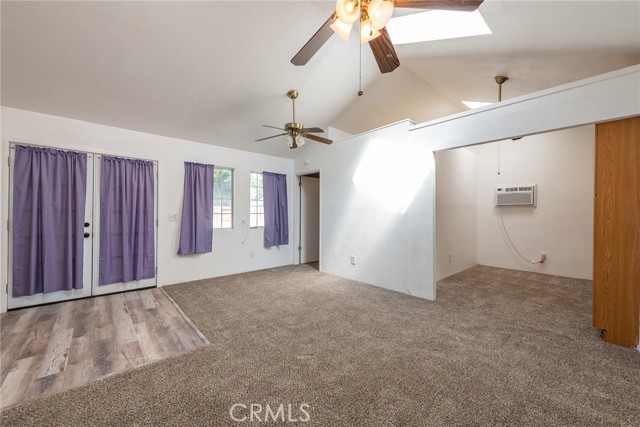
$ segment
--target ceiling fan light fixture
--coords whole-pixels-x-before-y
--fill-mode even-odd
[[[379,29],[384,28],[392,17],[394,6],[392,0],[372,0],[368,7],[368,13],[371,20],[374,26]]]
[[[367,18],[361,21],[360,28],[361,36],[360,40],[361,44],[366,43],[382,35],[369,18]]]
[[[291,135],[288,135],[283,138],[283,142],[284,142],[290,147],[288,148],[293,148],[294,140]]]
[[[300,147],[304,145],[306,141],[305,140],[301,135],[297,135],[295,138],[296,144],[299,148]]]
[[[352,29],[353,23],[348,24],[344,22],[339,19],[337,19],[330,27],[339,37],[346,41],[348,41],[351,30]]]
[[[353,24],[358,18],[360,14],[360,0],[336,0],[336,12],[339,19],[346,24]]]

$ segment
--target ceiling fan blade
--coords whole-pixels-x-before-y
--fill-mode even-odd
[[[264,127],[280,130],[285,131],[287,130],[279,127],[278,127],[267,125],[261,125]]]
[[[321,128],[315,127],[311,128],[304,128],[303,127],[302,132],[307,133],[324,133],[324,132]]]
[[[288,132],[287,132],[280,134],[271,136],[269,137],[262,138],[260,139],[256,139],[255,142],[258,142],[266,140],[273,138],[279,137],[281,136],[288,135]]]
[[[304,133],[302,135],[304,138],[323,143],[329,145],[327,144],[332,144],[333,141],[329,139],[313,135]]]
[[[470,11],[475,11],[483,2],[483,0],[395,0],[395,7],[402,8],[430,9],[437,10]]]
[[[329,18],[291,60],[291,63],[297,66],[305,65],[313,56],[326,42],[334,33],[330,27],[337,18],[337,14],[334,12]]]
[[[390,38],[386,28],[380,30],[381,35],[373,40],[369,41],[369,44],[381,72],[386,73],[394,71],[400,64],[398,57]]]

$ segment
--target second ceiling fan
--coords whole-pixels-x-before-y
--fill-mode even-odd
[[[293,119],[292,122],[286,123],[283,128],[269,125],[262,125],[265,127],[283,131],[284,133],[254,140],[258,142],[282,136],[284,136],[289,148],[293,149],[297,148],[305,143],[305,138],[311,140],[327,144],[332,144],[332,140],[314,135],[311,133],[324,133],[322,129],[317,127],[309,128],[304,127],[301,123],[296,122],[296,118],[295,101],[298,96],[298,90],[291,90],[287,92],[287,97],[292,100]]]
[[[353,24],[359,19],[360,43],[368,42],[381,72],[386,73],[393,71],[399,66],[399,60],[391,40],[385,26],[392,16],[394,7],[403,8],[466,11],[475,11],[484,0],[336,0],[336,10],[293,58],[291,62],[298,66],[305,65],[313,56],[335,32],[344,40],[348,39]]]

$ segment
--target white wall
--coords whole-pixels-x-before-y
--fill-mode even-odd
[[[500,140],[516,136],[529,135],[640,115],[640,65],[623,69],[505,101],[490,106],[417,125],[411,128],[409,140],[420,143],[432,151],[454,148]],[[419,253],[425,264],[425,285],[435,297],[435,274],[433,261],[434,257],[435,237],[434,233],[428,231],[421,236],[422,242]],[[426,164],[425,166],[429,172],[424,184],[425,192],[436,192],[435,171]],[[433,221],[435,214],[434,199],[431,204],[425,204],[422,216],[427,221]]]
[[[321,238],[320,266],[322,271],[357,280],[374,285],[427,298],[433,298],[429,284],[431,280],[427,275],[431,262],[424,244],[426,236],[433,232],[433,223],[424,213],[433,203],[433,192],[423,186],[429,168],[433,168],[433,154],[423,145],[408,140],[410,122],[404,121],[377,130],[339,141],[330,146],[309,142],[310,146],[295,159],[296,175],[320,170]],[[356,256],[356,265],[350,265],[350,256]]]
[[[353,134],[348,133],[339,129],[329,126],[327,130],[327,137],[333,141],[337,141],[348,138],[353,136]]]
[[[478,264],[478,233],[477,184],[478,161],[476,153],[465,148],[436,152],[435,160],[436,164],[436,281],[437,281]]]
[[[516,141],[509,140],[474,147],[478,154],[478,264],[539,272],[556,275],[587,279],[592,278],[593,238],[593,215],[595,143],[595,129],[592,125],[526,137]],[[496,185],[538,184],[537,207],[495,207],[494,190]],[[510,246],[500,224],[500,212],[510,237],[520,252],[527,258],[537,261],[540,252],[547,252],[547,259],[543,264],[533,265],[520,258]],[[501,173],[497,173],[498,144],[500,145]]]
[[[254,171],[271,171],[288,175],[289,200],[292,201],[293,190],[296,186],[292,160],[127,130],[32,112],[2,107],[1,115],[2,158],[7,160],[10,141],[110,154],[158,160],[159,181],[158,276],[159,285],[164,285],[290,264],[293,260],[293,244],[267,249],[263,247],[263,229],[249,229],[246,242],[241,244],[247,232],[241,220],[248,224],[249,200],[249,172]],[[183,256],[176,256],[179,238],[180,217],[183,195],[184,161],[200,162],[235,168],[235,227],[231,230],[214,230],[214,253]],[[1,172],[2,182],[2,209],[0,216],[2,225],[6,223],[8,208],[7,194],[8,176],[6,164],[3,159]],[[7,230],[3,225],[1,250],[2,284],[7,282]],[[179,222],[168,222],[168,213],[179,213]],[[0,309],[6,311],[6,295],[1,291]],[[289,203],[289,224],[293,223],[293,204]],[[254,251],[254,258],[250,258],[250,251]]]

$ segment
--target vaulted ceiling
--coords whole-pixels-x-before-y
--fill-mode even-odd
[[[261,124],[280,126],[291,120],[291,105],[285,94],[290,89],[298,89],[297,119],[307,126],[334,127],[353,134],[405,118],[420,122],[465,110],[460,100],[496,101],[497,89],[493,77],[501,73],[510,77],[502,92],[505,99],[640,63],[640,1],[518,1],[486,0],[479,9],[492,31],[491,35],[395,46],[402,65],[392,73],[381,75],[367,45],[362,48],[362,97],[357,96],[359,81],[359,46],[355,36],[346,43],[334,35],[304,67],[296,67],[288,61],[331,14],[334,1],[79,2],[1,2],[1,101],[3,105],[140,131],[293,158],[299,151],[287,149],[279,138],[255,144],[254,139],[273,134]]]

